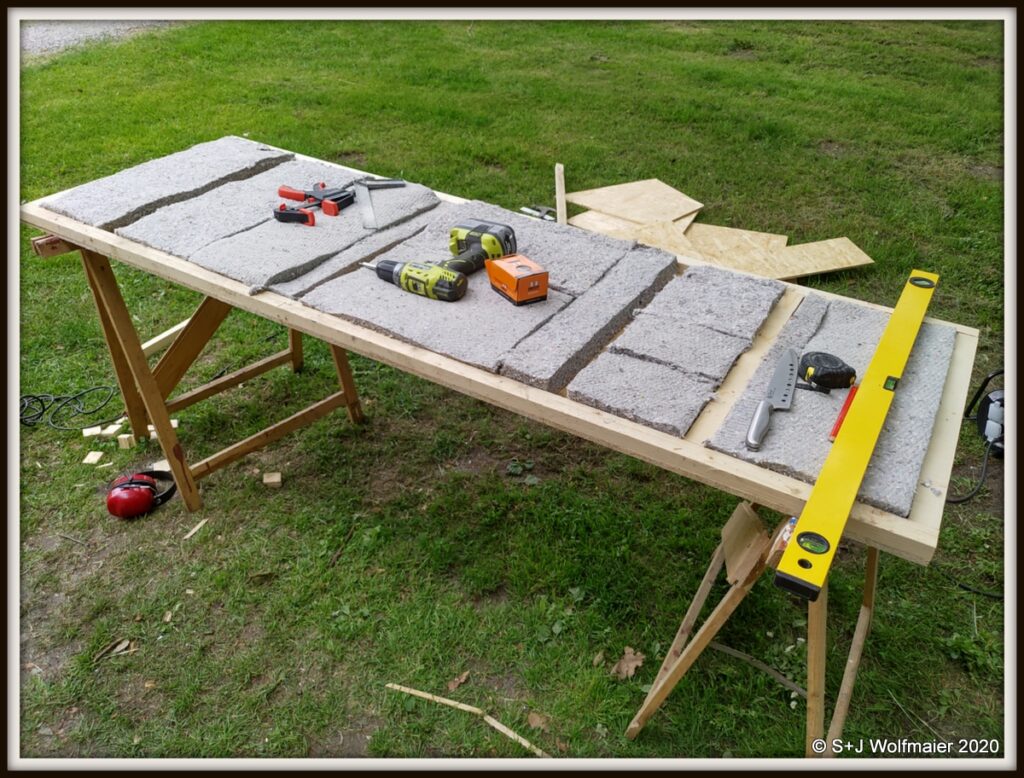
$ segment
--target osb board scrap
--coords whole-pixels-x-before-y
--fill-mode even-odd
[[[715,255],[744,249],[748,246],[754,246],[769,253],[785,247],[788,242],[788,236],[696,222],[686,230],[686,235],[695,246],[706,253]]]
[[[616,217],[640,223],[675,220],[699,210],[704,205],[658,179],[647,179],[632,182],[570,193],[566,196],[567,201]]]
[[[846,236],[833,239],[792,245],[773,251],[774,266],[786,274],[776,277],[793,279],[837,270],[861,267],[873,264],[873,260]]]
[[[589,210],[567,219],[570,225],[591,231],[616,237],[622,237],[626,233],[637,228],[639,223],[593,210]],[[616,233],[624,233],[622,235]]]
[[[682,257],[695,260],[699,262],[709,262],[708,258],[695,246],[685,233],[685,228],[681,227],[678,222],[656,222],[639,226],[630,234],[631,238],[649,246],[660,248]]]
[[[694,211],[675,220],[672,223],[678,227],[681,231],[685,232],[691,225],[699,214],[699,211]]]
[[[789,246],[785,235],[746,230],[694,222],[697,211],[679,219],[639,223],[591,209],[569,219],[571,225],[612,237],[635,240],[643,244],[672,252],[683,259],[782,280],[792,280],[822,273],[871,265],[873,260],[846,237]]]
[[[661,249],[696,262],[708,262],[707,258],[699,251],[686,236],[685,231],[695,214],[676,221],[652,222],[648,224],[640,224],[592,210],[578,215],[568,220],[571,225],[612,237],[637,241],[648,246]]]
[[[782,280],[788,277],[777,262],[771,246],[781,247],[788,238],[784,236],[694,222],[685,233],[685,237],[707,263],[723,268]]]

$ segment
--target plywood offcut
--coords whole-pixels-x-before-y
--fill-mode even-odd
[[[568,219],[570,225],[591,231],[616,237],[623,237],[619,234],[638,228],[639,223],[613,216],[594,210],[589,210]]]
[[[788,242],[788,236],[776,234],[701,223],[693,223],[686,232],[687,237],[698,249],[710,254],[724,253],[748,245],[752,245],[768,252],[774,252],[786,246]]]
[[[873,264],[873,259],[846,237],[833,239],[789,246],[773,252],[775,266],[786,274],[776,277],[792,279],[839,270],[865,266]]]
[[[568,202],[595,210],[605,214],[640,223],[675,220],[699,210],[704,205],[658,179],[647,179],[627,183],[570,193],[566,196]]]

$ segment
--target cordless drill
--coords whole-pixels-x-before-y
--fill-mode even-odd
[[[450,232],[450,249],[454,257],[435,264],[415,263],[404,263],[392,260],[379,260],[376,265],[365,265],[376,271],[378,277],[396,285],[406,291],[433,299],[455,302],[464,296],[468,288],[467,276],[483,268],[485,261],[516,253],[516,235],[510,226],[487,221],[471,220],[456,225]]]
[[[406,263],[393,260],[379,260],[376,265],[365,265],[375,270],[378,277],[395,285],[406,291],[433,299],[445,301],[457,301],[465,295],[468,287],[468,280],[464,273],[445,267],[446,262],[437,264],[413,263]]]
[[[517,253],[517,245],[515,233],[510,226],[494,222],[471,220],[456,225],[450,232],[450,250],[454,257],[439,264],[468,275],[483,268],[487,259],[495,259]]]

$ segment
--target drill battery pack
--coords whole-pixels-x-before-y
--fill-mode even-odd
[[[548,283],[548,272],[535,262],[522,255],[514,254],[497,259],[487,259],[486,268],[491,287],[498,293],[517,306],[540,302],[547,299]]]
[[[498,223],[468,220],[455,225],[450,232],[450,250],[452,254],[457,256],[476,246],[481,246],[489,259],[497,258],[516,253],[517,249],[516,238],[514,231],[510,226]]]

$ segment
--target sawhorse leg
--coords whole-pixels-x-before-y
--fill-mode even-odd
[[[746,596],[764,570],[771,541],[763,530],[760,520],[749,503],[740,503],[723,529],[723,541],[716,549],[697,594],[686,614],[674,641],[658,673],[657,678],[641,707],[627,728],[626,735],[629,739],[635,739],[639,733]],[[702,608],[716,577],[723,566],[727,568],[727,577],[731,587],[689,643],[686,640]]]
[[[716,548],[704,577],[648,694],[626,731],[628,739],[635,739],[643,728],[739,605],[762,574],[776,563],[781,553],[779,539],[788,522],[781,523],[771,539],[757,529],[759,522],[751,505],[741,502],[723,530],[723,542]],[[841,737],[874,607],[879,553],[877,548],[868,548],[863,602],[823,753],[814,750],[811,743],[824,737],[827,633],[827,582],[817,600],[808,604],[806,756],[834,756],[830,747],[832,741]],[[730,588],[691,640],[687,641],[714,582],[725,565]]]
[[[198,489],[179,443],[156,379],[150,370],[137,333],[116,282],[109,261],[105,256],[83,249],[82,254],[84,264],[97,297],[101,319],[106,315],[132,380],[125,380],[120,370],[118,374],[123,394],[127,397],[136,392],[139,396],[152,423],[183,500],[190,511],[202,507]],[[111,345],[111,354],[115,354],[115,348]]]
[[[819,755],[811,745],[824,736],[827,633],[827,614],[828,584],[826,579],[816,600],[808,603],[807,672],[807,690],[805,756],[811,757]]]
[[[124,350],[115,330],[96,282],[95,275],[89,260],[83,251],[82,259],[86,277],[96,305],[102,329],[125,405],[125,411],[135,437],[141,439],[148,436],[146,408],[138,391]]]
[[[107,257],[81,248],[86,275],[95,298],[102,325],[134,433],[144,436],[149,417],[187,509],[196,511],[202,503],[195,481],[344,405],[353,423],[360,423],[364,418],[346,352],[332,344],[331,351],[341,389],[317,403],[203,460],[192,467],[188,465],[170,420],[171,413],[237,385],[278,365],[290,363],[295,372],[302,368],[303,356],[301,333],[289,329],[289,348],[169,400],[169,396],[231,310],[230,306],[213,298],[205,298],[155,367],[151,370]]]
[[[835,756],[831,749],[831,743],[841,737],[850,704],[862,654],[870,630],[875,602],[880,552],[878,548],[868,547],[865,569],[865,579],[862,602],[844,672],[826,739],[827,748],[822,756],[829,757]]]

